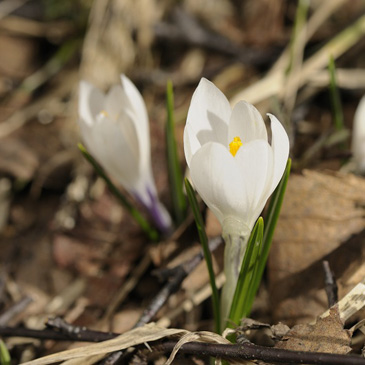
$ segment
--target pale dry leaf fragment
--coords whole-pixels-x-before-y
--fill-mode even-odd
[[[353,335],[354,332],[358,330],[360,330],[364,335],[365,333],[365,319],[364,319],[360,321],[353,326],[349,329],[350,333]]]
[[[333,307],[330,312],[329,316],[322,318],[318,318],[315,324],[302,324],[294,326],[275,346],[275,347],[288,350],[300,351],[321,352],[337,354],[346,354],[351,351],[350,343],[351,341],[351,333],[343,328],[343,323],[340,317],[339,312],[337,307]]]
[[[95,364],[102,359],[103,359],[104,355],[92,355],[94,356],[85,357],[80,359],[80,358],[73,359],[62,362],[62,365],[91,365]]]
[[[146,342],[155,341],[162,338],[174,335],[185,334],[189,332],[186,330],[160,327],[153,323],[151,323],[141,327],[137,328],[127,332],[113,339],[94,344],[60,352],[55,354],[46,356],[29,362],[24,363],[24,365],[45,365],[67,360],[87,358],[91,356],[108,354],[108,353],[125,349],[134,346],[142,344]]]
[[[183,345],[189,342],[198,342],[211,343],[224,344],[231,345],[232,343],[223,337],[215,333],[207,331],[201,331],[199,332],[187,333],[178,341],[165,365],[171,365],[177,353]],[[229,364],[239,364],[248,365],[253,364],[253,362],[244,360],[231,360]]]
[[[296,75],[299,86],[304,85],[315,74],[322,71],[323,68],[327,66],[330,54],[336,59],[346,52],[361,39],[365,30],[365,15],[358,19],[357,24],[352,24],[344,31],[329,41],[313,55],[304,62],[301,72]],[[255,104],[263,101],[273,95],[277,95],[281,98],[286,87],[284,70],[287,64],[281,61],[278,66],[274,66],[268,74],[258,82],[254,83],[237,94],[231,100],[231,104],[234,105],[240,100],[245,100]],[[287,61],[287,57],[283,57],[282,60]],[[308,20],[311,22],[312,18]]]
[[[362,282],[358,283],[354,288],[339,301],[336,305],[338,309],[341,320],[345,322],[354,314],[360,310],[365,306],[365,280]],[[324,318],[330,315],[330,310],[328,310],[320,316]]]
[[[278,324],[274,325],[271,326],[271,330],[274,338],[279,339],[280,339],[287,334],[290,330],[290,328],[286,325],[280,322]]]
[[[250,318],[245,318],[241,320],[240,329],[244,331],[252,329],[269,328],[270,326],[269,324],[260,322],[252,319]]]
[[[94,1],[90,12],[89,27],[87,31],[82,52],[81,73],[83,77],[88,79],[94,83],[99,87],[104,87],[113,82],[121,72],[125,72],[136,66],[137,61],[139,66],[144,65],[150,61],[151,53],[151,46],[154,38],[153,27],[161,18],[164,14],[165,2],[153,0],[142,0],[138,1],[130,0],[122,0],[124,1],[115,0],[107,1],[101,0]],[[100,74],[100,69],[104,70]]]

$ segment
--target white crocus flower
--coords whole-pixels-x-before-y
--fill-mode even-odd
[[[159,201],[152,173],[150,147],[149,122],[145,105],[141,95],[133,83],[125,76],[121,74],[121,83],[112,87],[106,95],[87,81],[81,81],[79,91],[79,124],[83,140],[89,152],[105,170],[108,174],[115,179],[128,191],[147,208],[160,231],[167,232],[171,227],[171,220],[169,214]]]
[[[226,243],[224,264],[225,268],[226,282],[222,296],[222,318],[226,321],[236,285],[240,268],[250,233],[257,219],[261,213],[268,199],[278,184],[286,167],[289,151],[289,142],[287,134],[281,124],[276,117],[270,114],[272,137],[271,146],[268,141],[267,131],[263,119],[255,107],[244,101],[239,102],[232,110],[226,97],[214,84],[203,78],[193,95],[184,132],[184,147],[186,160],[190,170],[192,182],[199,194],[221,223],[223,230],[223,237]]]
[[[360,102],[355,113],[354,120],[352,138],[352,152],[355,164],[355,168],[357,173],[364,174],[365,172],[365,94],[360,101]]]

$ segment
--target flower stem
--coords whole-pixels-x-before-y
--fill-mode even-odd
[[[246,234],[224,234],[223,238],[225,242],[224,263],[224,270],[226,278],[226,281],[222,291],[221,304],[222,313],[221,317],[222,319],[222,323],[225,324],[229,317],[230,310],[238,279],[243,258],[245,253],[248,240],[249,236],[249,230]]]

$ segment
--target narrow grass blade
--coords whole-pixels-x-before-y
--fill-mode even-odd
[[[168,81],[167,85],[166,96],[167,116],[166,131],[167,157],[169,177],[175,219],[177,224],[181,224],[186,215],[186,200],[183,191],[183,182],[182,173],[178,157],[175,135],[174,105],[174,98],[172,82]]]
[[[289,63],[286,70],[286,75],[288,75],[292,70],[295,62],[297,47],[298,38],[301,31],[306,23],[309,6],[309,0],[298,0],[298,3],[295,17],[294,26],[291,37],[290,44],[290,54]]]
[[[250,236],[244,258],[242,263],[238,280],[230,311],[229,319],[227,326],[231,327],[239,324],[240,320],[248,315],[251,308],[248,301],[250,293],[254,292],[252,288],[254,284],[253,280],[254,276],[258,269],[258,261],[261,255],[263,238],[264,223],[262,218],[260,216]]]
[[[188,198],[191,207],[194,215],[196,225],[199,235],[208,269],[211,287],[212,289],[212,294],[213,310],[215,322],[216,332],[220,334],[220,304],[218,292],[216,285],[215,278],[212,261],[211,253],[209,249],[208,243],[208,239],[205,231],[203,219],[201,215],[198,203],[195,194],[194,190],[191,185],[187,178],[185,180],[185,185]]]
[[[132,216],[140,226],[142,230],[146,233],[151,240],[156,241],[159,237],[158,233],[148,222],[141,214],[127,199],[112,182],[106,174],[102,168],[92,156],[88,152],[84,146],[79,142],[78,147],[85,158],[93,167],[97,173],[106,183],[108,187],[112,193]]]
[[[75,39],[71,39],[63,44],[59,48],[56,52],[44,66],[26,78],[19,87],[19,89],[28,93],[31,94],[40,87],[52,77],[56,75],[79,50],[82,43],[82,39],[77,38]]]
[[[11,363],[11,359],[10,355],[6,346],[2,340],[0,340],[0,364],[3,365],[10,365]]]
[[[335,62],[333,57],[331,56],[329,60],[328,68],[330,79],[329,87],[332,107],[333,116],[336,130],[339,131],[344,129],[344,122],[342,106],[339,91],[337,85],[336,77]]]
[[[263,238],[262,250],[258,264],[257,270],[255,274],[253,287],[253,291],[250,295],[250,302],[252,302],[247,305],[251,308],[257,291],[259,287],[261,280],[266,264],[270,250],[275,229],[279,216],[286,189],[288,179],[290,174],[291,164],[291,159],[289,158],[282,178],[279,184],[272,195],[269,205],[267,214],[266,219],[266,223]]]

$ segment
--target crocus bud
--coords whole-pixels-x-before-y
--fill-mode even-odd
[[[115,85],[105,94],[86,81],[81,81],[79,91],[79,124],[83,140],[89,152],[107,172],[148,209],[156,225],[163,233],[171,230],[171,219],[167,211],[159,201],[152,173],[151,162],[149,123],[145,104],[141,95],[133,83],[125,76],[121,74],[121,84]]]

